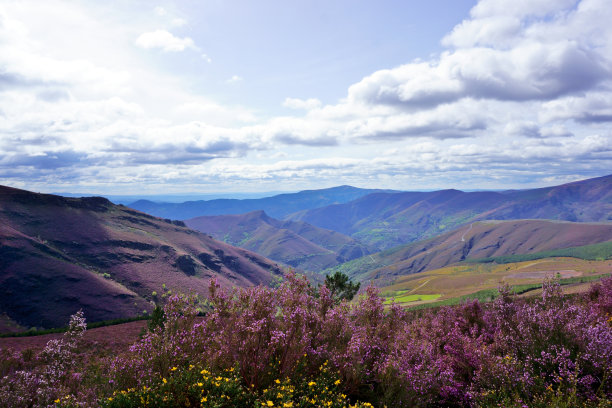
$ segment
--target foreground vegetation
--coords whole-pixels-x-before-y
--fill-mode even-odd
[[[558,281],[545,281],[540,299],[520,299],[503,286],[494,302],[485,305],[475,300],[457,306],[415,311],[405,310],[395,305],[385,308],[377,290],[370,286],[351,304],[325,287],[313,289],[305,278],[290,274],[277,289],[260,287],[224,292],[212,281],[210,288],[210,313],[198,320],[195,297],[172,295],[141,340],[113,356],[86,356],[79,344],[86,326],[82,313],[74,315],[63,339],[50,341],[41,353],[0,351],[0,407],[94,407],[367,407],[610,407],[612,403],[612,277],[594,284],[585,295],[563,297]]]

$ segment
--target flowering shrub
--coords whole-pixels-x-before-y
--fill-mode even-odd
[[[366,400],[379,405],[417,407],[442,406],[494,406],[524,401],[545,404],[565,398],[574,405],[609,400],[612,395],[611,378],[612,334],[609,307],[612,296],[612,280],[608,279],[592,289],[585,298],[563,298],[557,282],[545,282],[541,300],[529,301],[515,299],[505,287],[500,288],[501,295],[493,304],[483,305],[476,301],[459,306],[416,313],[403,310],[396,306],[385,309],[376,289],[368,287],[354,304],[336,302],[330,291],[322,286],[316,295],[305,278],[290,274],[277,289],[261,287],[223,292],[212,281],[209,300],[214,310],[201,322],[165,337],[155,332],[117,360],[118,383],[140,385],[165,376],[171,364],[199,364],[219,372],[236,366],[242,384],[260,392],[274,390],[278,381],[298,384],[305,378],[314,378],[324,361],[337,371],[343,392],[356,400]],[[164,355],[164,365],[155,362]]]
[[[73,371],[77,361],[76,349],[86,329],[85,319],[82,310],[71,316],[68,329],[62,338],[50,340],[37,358],[39,365],[33,367],[29,370],[18,370],[4,376],[0,381],[0,406],[7,407],[45,407],[53,405],[55,401],[59,401],[58,395],[77,394],[80,380],[80,374]]]
[[[307,407],[364,408],[372,404],[358,402],[354,405],[349,403],[346,395],[340,392],[340,379],[330,371],[328,364],[324,363],[315,377],[303,377],[297,384],[288,379],[275,379],[269,387],[259,391],[252,385],[245,385],[234,367],[215,374],[207,369],[190,365],[186,367],[171,367],[169,376],[162,378],[150,387],[145,386],[118,391],[101,401],[100,406],[107,408],[154,407],[165,408],[186,406],[191,407],[262,407],[303,408]]]
[[[305,278],[290,273],[278,288],[257,287],[223,292],[211,281],[209,303],[212,310],[203,318],[196,320],[196,299],[192,296],[170,295],[164,307],[164,320],[129,349],[107,361],[80,363],[71,339],[78,339],[78,326],[59,343],[52,343],[30,362],[12,353],[5,353],[9,362],[1,366],[5,375],[0,384],[0,406],[91,406],[118,407],[154,406],[233,407],[383,406],[390,407],[609,407],[612,403],[612,277],[594,285],[586,295],[563,296],[555,280],[545,282],[541,298],[517,299],[503,286],[499,296],[491,305],[473,301],[459,306],[417,311],[404,310],[395,305],[385,308],[375,288],[369,286],[354,302],[340,301],[324,286],[314,290]],[[86,377],[91,391],[85,394],[77,385]]]

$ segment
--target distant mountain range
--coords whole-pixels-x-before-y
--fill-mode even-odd
[[[164,292],[164,287],[185,293],[196,292],[206,296],[209,279],[215,277],[222,286],[249,286],[261,283],[267,284],[282,273],[276,264],[255,253],[228,245],[188,228],[180,221],[163,220],[122,206],[115,205],[103,198],[67,198],[53,195],[39,194],[7,187],[0,187],[0,315],[18,325],[29,327],[57,327],[63,325],[74,312],[83,307],[88,320],[93,321],[138,315],[152,308],[151,301]]]
[[[375,192],[386,192],[391,194],[395,191],[389,190],[365,189],[348,186],[340,186],[331,188],[318,190],[307,190],[296,193],[281,194],[270,197],[255,199],[225,199],[190,201],[182,203],[161,203],[145,200],[141,200],[131,203],[129,207],[160,217],[183,220],[206,215],[219,215],[242,214],[263,209],[269,216],[276,218],[283,218],[288,215],[299,211],[322,207],[333,204],[345,203]]]
[[[247,193],[205,193],[201,194],[197,193],[173,194],[145,194],[123,195],[107,195],[80,193],[75,193],[53,192],[51,194],[60,196],[81,198],[82,197],[88,197],[101,196],[108,199],[114,203],[128,205],[139,200],[146,200],[161,203],[181,203],[189,201],[223,199],[256,199],[286,193],[279,191],[273,191],[269,192]]]
[[[430,192],[374,192],[344,203],[303,210],[285,216],[285,220],[274,219],[261,210],[244,214],[195,217],[186,221],[188,225],[233,245],[252,250],[271,259],[302,269],[316,272],[362,255],[395,247],[432,238],[477,221],[519,219],[548,219],[581,222],[604,222],[612,220],[612,175],[547,188],[493,192],[466,192],[455,190],[445,190]],[[260,200],[246,200],[249,206],[265,205],[271,202],[289,212],[291,208],[306,207],[317,202],[313,197],[329,197],[342,191],[364,194],[365,190],[357,190],[344,186],[339,188],[305,192],[292,195],[282,195]],[[331,231],[335,231],[333,245],[329,245]],[[234,204],[246,204],[241,200],[235,200]],[[299,204],[301,199],[306,199],[306,203]],[[299,231],[307,231],[306,236]]]
[[[547,219],[583,222],[612,221],[612,175],[602,177],[546,188],[500,192],[464,192],[456,190],[445,190],[430,192],[376,193],[368,195],[347,203],[306,210],[290,215],[286,219],[305,222],[323,228],[333,230],[352,237],[363,243],[385,249],[435,236],[471,222],[490,219],[508,220],[513,219]]]
[[[563,248],[582,246],[612,241],[612,223],[579,223],[563,221],[535,220],[514,220],[510,221],[478,221],[427,240],[400,246],[351,261],[336,268],[356,280],[383,280],[387,282],[397,277],[439,268],[469,259],[487,258],[508,255],[527,254]]]
[[[362,256],[373,252],[374,248],[368,247],[347,236],[334,231],[322,229],[303,222],[277,220],[268,216],[264,211],[261,210],[239,215],[203,216],[184,221],[187,226],[194,229],[211,235],[215,238],[232,245],[251,250],[268,258],[301,269],[316,272]]]

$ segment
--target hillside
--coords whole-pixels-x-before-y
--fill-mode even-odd
[[[464,192],[457,190],[445,190],[430,192],[407,192],[394,194],[380,193],[367,195],[351,202],[298,212],[290,215],[286,219],[305,222],[323,228],[334,230],[353,237],[361,242],[387,249],[399,245],[429,238],[475,221],[501,219],[546,219],[582,222],[612,221],[612,175],[547,188],[499,192]]]
[[[64,324],[76,310],[82,307],[89,321],[102,320],[136,315],[150,309],[154,291],[160,296],[165,288],[206,295],[209,278],[216,278],[223,287],[235,285],[244,287],[271,281],[280,271],[276,264],[254,253],[222,243],[204,234],[189,229],[181,222],[160,219],[122,206],[118,206],[103,198],[70,198],[41,194],[0,186],[0,315],[16,324],[29,327],[54,327]]]
[[[184,221],[188,227],[207,233],[224,242],[253,251],[270,259],[298,268],[316,272],[365,255],[374,251],[351,238],[337,232],[318,228],[303,222],[281,221],[270,217],[262,210],[239,215],[203,216]]]
[[[526,254],[562,248],[567,248],[612,241],[612,223],[581,223],[541,220],[516,220],[512,221],[485,221],[475,222],[434,238],[397,247],[348,262],[335,268],[358,280],[381,280],[387,283],[397,277],[440,268],[468,259],[487,258],[507,255]]]
[[[531,261],[517,262],[499,265],[494,263],[484,264],[463,263],[416,274],[401,276],[381,288],[381,294],[387,298],[387,302],[394,301],[405,306],[434,305],[446,305],[463,303],[468,299],[477,299],[487,301],[497,295],[497,290],[501,283],[505,283],[514,288],[515,292],[523,292],[525,296],[538,293],[537,287],[548,277],[559,277],[564,293],[588,290],[589,282],[609,276],[612,269],[612,260],[594,261],[572,258],[556,257],[541,259],[535,262]]]
[[[224,199],[189,201],[182,203],[159,203],[146,200],[139,200],[129,205],[130,207],[159,217],[183,220],[201,216],[210,215],[242,214],[258,210],[262,210],[272,217],[277,218],[282,218],[292,213],[304,210],[326,206],[333,204],[348,202],[371,193],[384,191],[390,194],[394,193],[390,190],[363,189],[350,186],[339,186],[331,188],[316,190],[307,190],[296,193],[281,194],[270,197],[255,199]]]

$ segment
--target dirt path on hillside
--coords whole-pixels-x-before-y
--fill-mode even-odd
[[[548,261],[536,261],[520,267],[519,270],[522,269],[523,269],[536,265],[546,262]]]
[[[471,223],[468,230],[465,232],[463,234],[461,238],[461,242],[465,242],[465,238],[464,240],[466,234],[470,232],[472,228],[474,223]]]
[[[406,294],[411,294],[419,289],[431,281],[434,278],[431,278],[426,281],[409,292]]]

